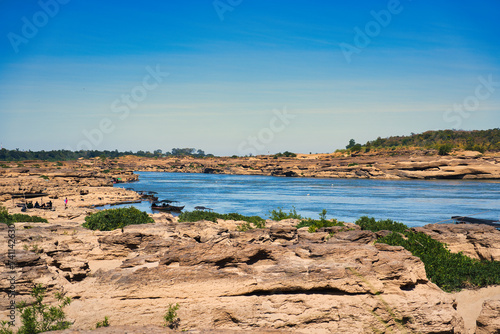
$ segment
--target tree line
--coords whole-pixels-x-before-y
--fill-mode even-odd
[[[136,152],[128,151],[123,152],[116,150],[111,151],[109,150],[72,151],[68,150],[32,151],[31,150],[25,151],[17,149],[11,150],[4,148],[0,150],[0,161],[15,161],[34,160],[57,161],[62,161],[75,160],[79,158],[93,158],[97,157],[114,158],[130,155],[153,158],[156,157],[179,156],[189,156],[201,158],[206,157],[212,157],[215,155],[207,154],[202,150],[193,148],[174,148],[170,151],[164,152],[160,149],[154,150],[153,152],[140,150]]]
[[[496,129],[467,131],[463,130],[446,130],[428,131],[418,134],[413,133],[409,136],[393,136],[385,138],[378,137],[376,140],[368,141],[365,145],[357,144],[353,138],[345,148],[355,151],[359,151],[363,150],[368,151],[372,149],[403,148],[417,147],[429,149],[436,149],[443,153],[449,152],[454,149],[458,149],[478,151],[482,153],[489,151],[500,151],[500,128],[494,128]]]

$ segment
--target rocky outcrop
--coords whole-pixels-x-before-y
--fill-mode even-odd
[[[414,228],[415,231],[426,233],[434,239],[439,241],[445,243],[450,251],[456,253],[461,252],[470,257],[482,260],[490,260],[500,261],[500,231],[491,226],[474,224],[431,224],[421,227]]]
[[[349,228],[313,233],[292,226],[293,221],[280,223],[268,222],[269,228],[240,232],[235,228],[240,222],[222,221],[217,222],[177,223],[173,217],[157,215],[155,224],[137,225],[109,232],[89,231],[70,223],[56,225],[16,223],[16,234],[20,247],[28,250],[18,253],[18,300],[27,299],[32,283],[44,283],[52,291],[62,289],[75,300],[67,309],[67,314],[74,323],[73,328],[83,333],[107,315],[113,327],[99,330],[104,333],[116,333],[115,325],[137,326],[152,325],[161,326],[168,304],[179,303],[180,329],[203,333],[203,329],[214,329],[217,334],[234,331],[319,333],[338,332],[360,333],[377,332],[463,333],[463,322],[457,311],[453,296],[443,292],[428,280],[422,262],[402,248],[373,243],[375,233]],[[3,292],[0,296],[0,305],[5,311],[8,300]],[[126,326],[135,334],[147,329]],[[7,291],[7,283],[2,281],[0,291]],[[6,246],[1,244],[0,253],[6,255]],[[5,239],[7,231],[2,229],[0,237]],[[3,258],[0,263],[4,272],[6,262]],[[157,327],[146,328],[153,334]]]
[[[7,201],[12,193],[32,193],[47,192],[52,198],[79,195],[88,191],[92,194],[100,187],[111,187],[114,182],[132,182],[139,178],[133,171],[160,171],[193,173],[256,175],[265,175],[283,177],[357,178],[370,179],[459,179],[496,180],[500,179],[500,157],[497,152],[483,155],[478,152],[458,152],[452,156],[439,156],[433,151],[418,150],[359,153],[348,155],[342,153],[307,155],[299,154],[296,158],[267,156],[230,158],[226,157],[198,158],[186,157],[148,158],[131,156],[118,158],[114,160],[84,159],[64,162],[63,167],[40,161],[24,162],[20,168],[17,163],[6,163],[2,165],[12,168],[0,168],[0,201]],[[140,199],[139,195],[133,196],[129,195],[121,201],[131,201]],[[99,205],[114,203],[118,200],[104,199],[99,201]],[[88,202],[81,205],[89,206]]]
[[[483,303],[483,306],[481,312],[476,322],[476,333],[481,334],[500,333],[500,316],[499,318],[500,310],[500,300],[488,300]]]
[[[178,331],[158,326],[134,326],[118,325],[120,326],[102,327],[97,329],[87,330],[78,330],[70,329],[62,331],[55,331],[45,332],[48,334],[125,334],[153,334],[178,333]],[[194,334],[242,334],[246,333],[259,334],[275,334],[300,333],[295,331],[285,330],[262,329],[242,330],[207,329],[199,329],[195,330],[189,330],[189,333]]]
[[[396,151],[360,153],[348,155],[341,153],[306,155],[300,154],[293,158],[289,157],[274,158],[273,156],[239,157],[228,158],[224,157],[203,158],[183,157],[156,159],[133,157],[122,158],[118,159],[120,166],[128,170],[157,171],[222,174],[263,175],[286,177],[356,178],[395,179],[500,179],[500,159],[498,154],[492,153],[484,155],[478,152],[463,151],[450,156],[440,156],[431,150],[401,150]]]

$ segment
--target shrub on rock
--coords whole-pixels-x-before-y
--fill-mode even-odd
[[[124,208],[104,210],[90,215],[85,218],[85,223],[81,226],[92,230],[109,231],[121,228],[125,226],[130,225],[154,223],[154,221],[148,214],[133,207]]]

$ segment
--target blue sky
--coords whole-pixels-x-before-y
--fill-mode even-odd
[[[330,152],[344,147],[351,137],[362,143],[380,136],[401,135],[437,129],[486,129],[499,127],[500,87],[500,3],[496,1],[358,1],[354,2],[229,0],[185,1],[131,1],[55,0],[28,1],[0,0],[0,141],[3,147],[35,150],[68,149],[169,150],[174,147],[194,147],[219,155],[273,153],[286,150],[303,153]]]

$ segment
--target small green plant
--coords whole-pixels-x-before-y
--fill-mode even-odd
[[[36,168],[40,168],[41,167],[40,164],[34,164],[33,167]]]
[[[256,216],[246,216],[235,213],[224,214],[220,214],[215,212],[211,212],[196,210],[191,212],[189,211],[183,212],[179,217],[179,222],[195,222],[203,220],[211,221],[215,223],[217,222],[217,219],[227,220],[244,221],[253,224],[254,227],[259,228],[265,228],[265,220],[260,217]]]
[[[305,227],[309,227],[308,231],[312,233],[317,231],[319,229],[324,227],[341,226],[345,226],[343,222],[339,222],[339,221],[335,219],[329,220],[326,219],[327,210],[323,209],[321,213],[319,215],[319,220],[315,220],[310,218],[302,220],[296,227],[299,228]]]
[[[96,329],[99,328],[104,327],[108,327],[110,326],[109,319],[107,316],[105,316],[103,321],[101,322],[97,322],[96,325]]]
[[[169,304],[168,310],[164,316],[164,320],[165,322],[164,326],[169,328],[172,329],[177,329],[179,326],[180,322],[180,318],[178,318],[177,311],[179,309],[179,305],[177,302],[174,306],[174,304]]]
[[[351,163],[350,164],[349,162],[348,167],[358,166],[359,164],[355,162]]]
[[[237,226],[237,230],[241,232],[245,232],[250,230],[253,229],[252,225],[250,223],[246,222],[244,223],[243,223]]]
[[[71,324],[70,322],[65,320],[66,318],[63,309],[65,307],[71,303],[71,298],[67,297],[60,293],[55,294],[56,299],[61,303],[57,306],[49,306],[43,303],[45,296],[46,289],[40,283],[32,288],[31,296],[35,298],[35,302],[31,305],[27,305],[24,301],[19,303],[16,305],[20,313],[22,326],[18,330],[17,334],[34,334],[56,330],[63,330],[69,328]]]
[[[46,180],[49,180],[49,177],[45,175],[41,175],[40,178],[42,178]]]
[[[130,225],[154,223],[154,221],[148,214],[133,207],[124,208],[104,210],[85,217],[85,222],[82,226],[87,229],[105,231],[109,231],[125,227],[125,226]]]
[[[110,171],[109,169],[104,169],[106,170],[101,171],[106,174],[111,172]]]
[[[295,207],[292,206],[292,208],[289,212],[289,213],[284,212],[280,206],[280,208],[269,211],[269,216],[271,220],[278,221],[286,219],[303,219],[302,215],[297,214]]]
[[[56,163],[56,166],[63,166],[63,163],[59,161]]]
[[[11,167],[5,164],[0,164],[0,167],[3,168],[11,168]]]
[[[12,323],[7,321],[1,321],[0,324],[1,325],[0,330],[0,334],[14,334],[13,330],[11,329],[12,325]]]
[[[43,250],[39,248],[38,244],[32,244],[30,249],[29,247],[29,251],[36,253],[41,253],[42,251]]]

